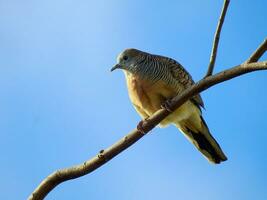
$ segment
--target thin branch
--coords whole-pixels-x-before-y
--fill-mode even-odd
[[[110,160],[143,137],[145,135],[141,133],[135,128],[134,130],[114,144],[108,148],[100,151],[100,153],[91,159],[79,165],[72,167],[56,171],[43,180],[40,184],[30,196],[27,200],[41,200],[51,191],[58,185],[63,182],[68,180],[77,178],[90,173],[91,172],[103,165]],[[174,97],[171,102],[172,109],[176,109],[192,97],[197,94],[217,84],[241,75],[251,72],[259,70],[267,70],[267,61],[263,62],[244,64],[242,64],[227,70],[221,72],[215,75],[207,77],[201,80],[195,84],[191,87],[187,89],[178,96]],[[161,109],[143,122],[143,127],[146,132],[150,131],[166,117],[171,113],[165,109]]]
[[[265,40],[263,42],[250,57],[246,62],[247,63],[257,62],[267,50],[267,38],[265,38]]]
[[[228,6],[230,2],[230,0],[225,0],[224,3],[221,13],[218,23],[214,38],[212,50],[210,57],[210,62],[208,68],[208,72],[207,70],[206,77],[212,75],[214,69],[217,53],[217,52],[220,36],[221,31],[224,21]]]

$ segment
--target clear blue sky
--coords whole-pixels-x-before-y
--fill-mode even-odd
[[[184,65],[196,80],[200,79],[206,71],[214,32],[223,1],[201,1],[197,0],[179,1],[144,1],[140,0],[130,1],[116,0],[112,1],[64,0],[53,1],[13,0],[0,0],[0,163],[0,199],[25,199],[40,182],[44,178],[54,170],[80,163],[93,156],[100,150],[109,146],[135,127],[139,119],[128,98],[123,74],[119,72],[110,73],[109,69],[115,63],[117,54],[125,48],[133,47],[157,54],[161,54],[176,59]],[[87,176],[64,183],[47,196],[48,200],[60,199],[143,200],[152,199],[223,200],[227,199],[244,200],[267,200],[267,118],[266,95],[267,72],[256,72],[219,85],[202,93],[206,106],[204,116],[213,134],[221,145],[227,155],[229,160],[221,165],[210,165],[174,127],[154,130],[140,141],[104,166]],[[216,71],[222,70],[245,61],[267,35],[267,0],[240,0],[231,2],[222,35],[218,56]]]

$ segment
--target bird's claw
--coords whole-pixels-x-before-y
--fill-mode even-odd
[[[137,126],[137,129],[140,133],[145,134],[148,132],[144,129],[143,125],[144,127],[144,122],[148,120],[147,119],[143,119],[145,120],[140,121]]]
[[[172,108],[172,104],[171,99],[166,100],[164,103],[161,104],[161,108],[165,109],[169,112],[173,112],[174,110]]]

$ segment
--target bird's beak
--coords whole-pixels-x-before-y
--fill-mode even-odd
[[[111,72],[115,70],[116,69],[122,69],[122,66],[118,64],[115,65],[115,66],[111,68]]]

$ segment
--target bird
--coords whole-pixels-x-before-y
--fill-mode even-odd
[[[186,89],[192,86],[194,82],[191,76],[187,71],[180,63],[173,59],[165,56],[151,54],[134,48],[130,48],[122,51],[117,57],[117,62],[111,70],[122,69],[125,75],[129,97],[135,109],[144,121],[145,120],[163,107],[163,108],[170,109],[168,106],[168,102],[174,97],[180,94]],[[176,126],[186,137],[202,154],[210,163],[217,164],[227,160],[227,158],[220,146],[212,135],[202,115],[202,109],[204,108],[204,104],[200,94],[198,94],[189,99],[181,106],[173,111],[163,120],[159,123],[159,127],[163,128],[172,125]],[[137,129],[143,132],[142,128],[142,124],[138,124]]]

